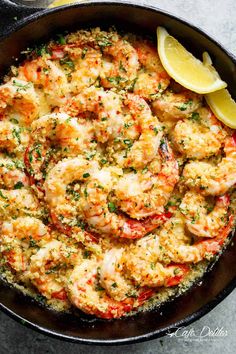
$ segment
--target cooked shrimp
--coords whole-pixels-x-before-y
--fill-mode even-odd
[[[132,297],[132,294],[127,294],[127,297],[123,301],[118,301],[109,297],[99,283],[99,279],[98,268],[101,263],[94,259],[89,259],[76,266],[72,272],[68,280],[67,290],[71,303],[84,312],[99,317],[107,319],[118,318],[141,306],[145,300],[149,298],[154,293],[150,290],[137,290],[137,298]]]
[[[225,226],[216,234],[214,238],[207,238],[201,241],[195,241],[193,244],[193,239],[192,235],[187,233],[185,227],[185,217],[177,214],[167,221],[158,235],[161,248],[160,251],[159,259],[165,262],[188,263],[195,263],[199,262],[204,259],[210,260],[214,255],[220,251],[225,241],[232,229],[234,224],[234,217],[230,215],[228,221],[225,222]]]
[[[139,66],[138,56],[136,51],[131,44],[115,32],[111,31],[101,31],[100,28],[96,28],[89,31],[78,31],[76,38],[72,35],[67,37],[67,43],[61,47],[64,47],[62,52],[59,47],[59,57],[63,59],[63,51],[68,53],[75,66],[75,70],[72,73],[72,83],[75,88],[75,90],[90,86],[96,82],[99,77],[101,85],[106,88],[110,88],[114,87],[123,88],[127,86],[132,86],[136,77]],[[82,83],[76,81],[81,78],[82,76]],[[78,69],[78,76],[76,72]]]
[[[157,235],[151,234],[139,240],[134,244],[130,245],[124,253],[122,260],[126,271],[129,276],[134,280],[137,285],[142,286],[155,287],[165,286],[167,287],[174,286],[181,282],[187,274],[189,270],[187,266],[183,266],[179,264],[172,264],[166,265],[159,262],[160,245],[159,240]]]
[[[213,163],[200,161],[201,162],[189,162],[185,167],[183,171],[183,181],[185,185],[192,189],[193,188],[198,190],[201,194],[206,195],[221,195],[226,193],[236,182],[236,138],[235,134],[231,137],[227,137],[225,140],[224,151],[225,155],[219,163],[215,166]]]
[[[59,106],[65,102],[65,97],[68,93],[69,90],[66,75],[63,71],[57,64],[46,58],[38,57],[39,58],[29,61],[25,61],[24,65],[19,68],[19,74],[18,78],[33,83],[37,89],[43,89],[44,96],[47,102],[52,106]]]
[[[127,142],[124,138],[124,143],[128,149],[126,155],[127,155],[124,159],[124,166],[127,167],[139,168],[143,167],[155,157],[158,151],[159,146],[163,135],[162,128],[157,118],[153,116],[149,107],[145,100],[136,95],[131,94],[127,94],[123,104],[128,108],[129,112],[134,118],[138,124],[140,131],[140,135],[138,139],[133,143],[127,144]]]
[[[97,167],[97,162],[93,161],[89,161],[80,156],[78,157],[65,159],[61,161],[52,168],[48,174],[45,183],[45,190],[46,194],[45,197],[51,209],[51,211],[58,215],[61,215],[69,219],[76,216],[78,214],[76,202],[78,202],[81,196],[80,190],[77,192],[71,195],[74,200],[72,198],[70,205],[67,203],[70,199],[70,192],[67,187],[75,181],[85,182],[89,176],[93,174]]]
[[[20,164],[17,160],[15,161],[9,158],[4,157],[4,158],[0,157],[0,188],[13,189],[19,189],[30,184],[29,183],[28,179],[26,175],[23,171],[22,164]]]
[[[175,147],[181,153],[188,158],[201,159],[207,158],[218,153],[222,146],[227,135],[226,129],[223,129],[221,124],[216,118],[210,110],[206,108],[202,108],[197,111],[192,113],[190,118],[178,121],[171,135],[171,137]]]
[[[1,252],[4,256],[5,262],[17,272],[23,272],[27,270],[29,263],[31,255],[35,253],[39,246],[42,240],[48,241],[50,237],[47,227],[38,219],[31,217],[20,217],[14,220],[4,221],[1,226],[1,231],[0,242]]]
[[[140,168],[145,167],[148,162],[152,161],[157,154],[160,143],[163,136],[163,132],[162,127],[156,117],[154,117],[148,105],[145,100],[134,94],[128,94],[124,96],[122,108],[124,121],[122,129],[120,129],[115,139],[111,140],[107,150],[111,161],[116,161],[121,166],[125,167]]]
[[[100,268],[100,282],[110,296],[115,299],[120,301],[124,300],[127,294],[136,294],[138,289],[146,287],[156,288],[161,286],[165,286],[167,287],[176,285],[182,281],[184,277],[188,272],[188,267],[180,265],[174,264],[166,266],[158,262],[158,240],[154,235],[150,235],[143,238],[136,243],[129,246],[125,249],[113,249],[107,252],[105,255]]]
[[[136,51],[130,43],[124,39],[122,39],[118,35],[112,36],[109,40],[109,44],[103,47],[102,51],[103,55],[103,60],[101,76],[101,84],[106,88],[118,87],[119,88],[124,88],[128,86],[132,86],[135,79],[136,79],[137,73],[139,66],[138,56]]]
[[[89,242],[97,240],[92,235],[84,230],[84,223],[78,210],[78,206],[81,197],[80,186],[78,190],[73,190],[73,182],[83,182],[87,180],[88,176],[92,175],[97,166],[97,162],[93,161],[89,161],[80,156],[76,158],[70,158],[63,160],[57,164],[49,172],[45,181],[45,198],[49,206],[53,223],[59,230],[67,235],[70,235],[74,233],[80,234],[81,242],[88,240]]]
[[[106,252],[102,261],[99,272],[100,278],[100,283],[110,297],[118,301],[122,301],[126,299],[128,294],[135,294],[138,289],[134,285],[130,279],[125,278],[124,273],[122,258],[124,252],[124,248],[113,248]]]
[[[92,119],[95,135],[98,141],[104,143],[110,139],[114,139],[123,127],[124,123],[121,108],[120,96],[112,91],[105,91],[100,88],[93,87],[84,90],[81,94],[75,96],[70,100],[69,100],[66,106],[61,109],[73,117],[85,117]]]
[[[142,237],[149,232],[159,226],[168,219],[169,215],[168,213],[164,213],[162,209],[158,214],[158,210],[149,217],[143,220],[136,220],[128,218],[121,214],[116,213],[117,205],[109,201],[109,194],[112,190],[113,186],[116,182],[112,169],[104,168],[93,173],[92,177],[88,179],[86,186],[82,188],[82,195],[80,207],[81,207],[81,211],[84,215],[86,221],[89,225],[91,229],[93,229],[98,233],[111,235],[117,237],[128,238],[133,239]]]
[[[27,81],[21,80],[17,78],[13,78],[5,84],[0,86],[0,118],[3,119],[14,120],[19,122],[27,126],[35,119],[38,117],[40,109],[39,106],[39,98],[36,92],[32,83]]]
[[[102,68],[102,54],[98,51],[94,49],[87,45],[77,48],[69,48],[68,51],[73,61],[75,67],[71,74],[71,79],[70,84],[73,94],[77,94],[86,88],[96,84],[100,76]]]
[[[25,153],[25,163],[28,173],[33,177],[34,181],[43,181],[47,172],[47,168],[49,163],[52,158],[56,159],[54,148],[60,148],[60,157],[71,156],[86,152],[95,146],[91,141],[94,135],[92,124],[85,120],[80,121],[75,118],[72,118],[64,113],[54,113],[42,117],[32,123],[32,134],[30,143]]]
[[[133,218],[139,219],[159,213],[164,213],[164,206],[168,201],[175,186],[179,179],[179,175],[178,164],[167,141],[163,140],[159,148],[161,160],[161,167],[159,164],[158,158],[153,160],[151,164],[147,165],[142,171],[137,171],[124,174],[124,176],[120,178],[115,188],[116,203],[121,209],[123,211]]]
[[[92,31],[78,31],[79,35],[75,38],[69,35],[65,39],[63,44],[54,43],[51,47],[52,54],[51,59],[56,61],[68,76],[70,93],[77,94],[83,90],[93,85],[100,86],[100,77],[102,70],[102,53],[99,49],[98,43],[99,39],[97,37],[101,31],[100,30],[96,31],[90,30]]]
[[[78,216],[82,215],[85,222],[89,225],[91,229],[98,233],[113,235],[117,237],[136,238],[141,237],[148,232],[154,229],[169,217],[164,214],[158,214],[142,221],[132,220],[122,215],[117,215],[113,210],[115,207],[112,202],[109,202],[108,196],[112,189],[114,181],[119,173],[111,168],[106,168],[99,170],[97,163],[94,161],[88,161],[78,156],[77,158],[64,160],[56,165],[49,173],[45,183],[46,199],[50,207],[52,213],[59,215],[61,220],[70,225],[78,225]],[[78,192],[72,194],[72,201],[68,192],[68,187],[75,181],[79,181],[83,183]]]
[[[185,118],[195,111],[201,106],[202,102],[201,96],[190,91],[185,89],[182,90],[182,92],[176,93],[171,90],[167,89],[161,96],[161,97],[156,100],[152,103],[153,110],[155,114],[161,121],[176,120]]]
[[[83,93],[71,99],[68,104],[63,110],[73,116],[79,116],[87,112],[95,114],[93,122],[96,137],[98,141],[103,143],[109,140],[112,145],[116,142],[118,152],[112,157],[118,159],[120,163],[127,167],[131,166],[137,168],[141,167],[153,159],[156,154],[163,134],[161,126],[157,119],[153,116],[149,107],[145,101],[137,95],[129,94],[126,95],[122,104],[118,95],[112,91],[106,91],[93,87],[83,91]],[[137,139],[133,144],[128,135],[131,129],[134,136]]]
[[[163,67],[158,56],[157,49],[150,42],[138,40],[133,43],[133,45],[137,52],[139,61],[141,64],[141,68],[138,73],[137,78],[135,81],[133,92],[138,95],[148,100],[155,99],[157,93],[162,92],[168,87],[170,80],[169,76]]]
[[[17,124],[12,123],[8,121],[4,120],[5,121],[0,121],[0,150],[7,150],[9,153],[18,155],[24,152],[25,148],[27,145],[29,140],[29,136],[24,128],[21,127]]]
[[[195,235],[201,237],[207,237],[212,238],[216,236],[225,226],[227,222],[230,199],[227,195],[216,198],[216,203],[212,211],[208,212],[207,205],[206,201],[204,196],[195,192],[188,191],[185,195],[179,207],[181,211],[186,217],[186,224],[189,231]]]
[[[38,250],[37,253],[32,256],[30,260],[30,264],[28,272],[28,278],[45,297],[49,299],[55,299],[63,301],[67,301],[67,296],[65,288],[66,276],[67,272],[70,267],[79,257],[79,253],[77,248],[69,248],[61,242],[56,240],[52,240],[43,247]]]

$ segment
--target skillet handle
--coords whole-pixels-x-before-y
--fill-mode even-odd
[[[9,32],[17,25],[18,25],[20,21],[37,12],[43,10],[43,7],[30,7],[17,3],[15,3],[9,0],[0,0],[0,37],[3,37]]]

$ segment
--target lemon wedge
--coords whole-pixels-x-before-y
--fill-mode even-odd
[[[224,123],[226,125],[234,129],[236,129],[236,103],[232,98],[228,90],[226,89],[221,89],[221,90],[207,94],[206,93],[205,98],[209,106],[218,119]],[[208,67],[211,70],[215,72],[215,74],[219,76],[219,75],[214,67],[213,68],[212,61],[210,56],[207,52],[203,52],[203,61],[204,65]]]
[[[52,8],[61,6],[73,3],[79,2],[81,0],[56,0],[52,2],[48,7],[48,8]]]
[[[173,37],[162,27],[158,27],[157,29],[158,51],[162,64],[167,72],[173,79],[186,88],[200,94],[204,94],[216,91],[225,88],[228,84],[221,80],[218,74],[216,75],[215,71],[210,69],[208,65],[204,65],[200,60],[195,57],[188,51]]]
[[[234,129],[236,129],[236,103],[231,96],[228,90],[227,89],[224,89],[208,94],[205,97],[207,103],[211,109],[218,119],[224,123],[226,125]]]

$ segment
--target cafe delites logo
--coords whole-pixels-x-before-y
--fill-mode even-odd
[[[196,329],[192,327],[188,328],[184,327],[178,327],[171,332],[172,333],[167,333],[167,336],[174,338],[176,338],[189,341],[195,341],[210,340],[219,338],[226,337],[228,334],[227,330],[223,327],[210,328],[209,326],[203,326],[202,328],[198,329]]]

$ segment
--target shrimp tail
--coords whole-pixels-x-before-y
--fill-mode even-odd
[[[136,239],[140,238],[144,236],[164,223],[172,216],[172,213],[168,212],[167,213],[157,214],[147,218],[142,221],[140,221],[132,219],[128,219],[125,223],[123,230],[120,236],[121,237],[123,238]]]
[[[169,266],[172,267],[174,266],[178,272],[175,276],[168,278],[166,282],[166,286],[169,287],[175,286],[182,282],[184,277],[189,273],[190,269],[187,265],[179,264],[177,264],[173,265],[173,264]]]
[[[214,239],[209,239],[198,242],[196,245],[204,255],[207,253],[215,254],[219,252],[226,239],[230,233],[233,229],[235,221],[235,217],[232,213],[229,217],[229,219],[228,224],[224,227]]]
[[[137,299],[133,299],[129,298],[125,300],[120,302],[114,300],[114,304],[109,305],[107,310],[105,312],[101,311],[99,311],[96,313],[100,318],[109,319],[119,318],[126,314],[127,314],[136,308],[142,306],[146,300],[147,300],[154,294],[154,290],[152,289],[144,288],[139,294]]]
[[[64,301],[68,299],[67,294],[65,290],[66,289],[61,289],[60,291],[54,292],[51,294],[51,297],[56,299]]]
[[[147,300],[155,293],[153,289],[145,289],[139,294],[138,299],[139,306],[140,306]]]

